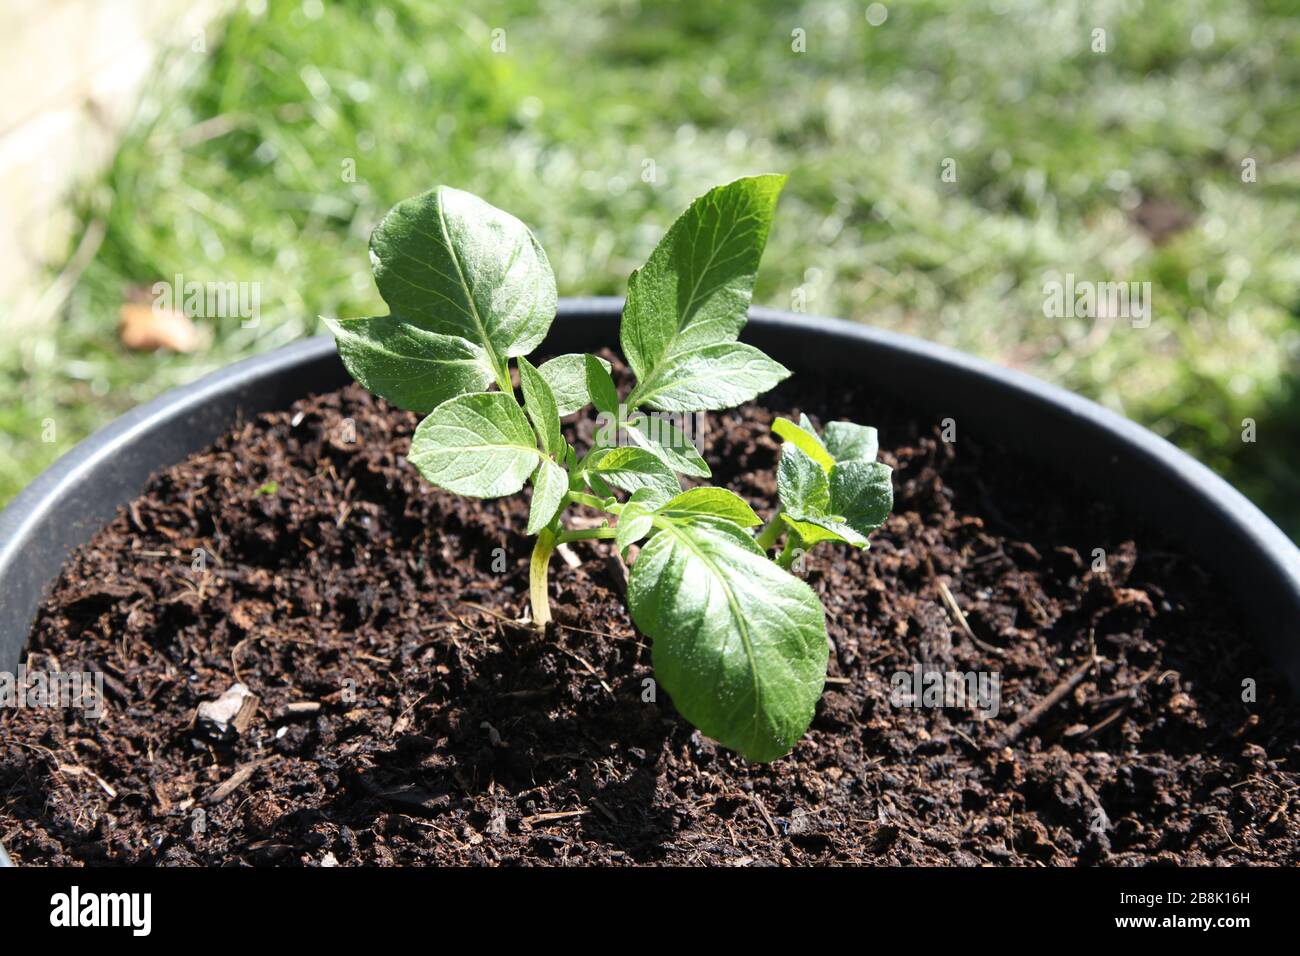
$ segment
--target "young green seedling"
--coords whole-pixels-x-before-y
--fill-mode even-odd
[[[527,533],[537,536],[530,563],[531,621],[543,628],[550,620],[546,581],[553,550],[561,543],[607,539],[623,552],[644,541],[631,567],[626,596],[633,623],[652,639],[655,674],[681,714],[702,732],[754,761],[770,761],[789,752],[809,726],[823,688],[829,653],[822,605],[810,587],[788,571],[798,557],[823,540],[863,547],[893,506],[889,467],[876,462],[876,430],[843,422],[831,422],[820,437],[805,417],[800,425],[779,418],[773,430],[785,441],[777,474],[781,507],[756,537],[761,520],[741,497],[725,489],[700,485],[683,491],[680,477],[709,478],[710,468],[672,415],[721,410],[751,400],[790,375],[785,367],[739,339],[784,176],[764,174],[717,187],[695,201],[670,228],[645,265],[631,275],[620,330],[621,346],[637,383],[621,397],[607,362],[591,355],[565,354],[535,366],[525,357],[542,342],[556,313],[555,277],[541,247],[522,222],[469,194],[443,186],[398,204],[375,228],[370,245],[376,283],[392,314],[374,318],[328,321],[347,369],[366,388],[401,407],[427,415],[414,433],[408,458],[429,482],[457,494],[489,499],[513,494],[533,484]],[[589,405],[599,413],[596,441],[581,453],[566,440],[560,419]],[[573,528],[563,518],[572,505],[585,505],[611,516],[601,527]],[[510,360],[517,365],[522,404],[511,382]],[[775,561],[767,553],[785,540]]]

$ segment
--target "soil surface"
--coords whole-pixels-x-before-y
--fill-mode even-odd
[[[945,444],[938,426],[855,388],[798,375],[756,404],[709,416],[706,455],[715,477],[767,514],[775,496],[773,414],[877,424],[884,460],[895,467],[896,510],[867,553],[823,544],[802,571],[827,606],[831,676],[810,732],[788,758],[752,766],[692,731],[662,691],[646,701],[650,648],[629,622],[608,544],[573,544],[577,567],[555,560],[550,585],[558,627],[544,636],[514,624],[527,607],[527,495],[481,503],[432,489],[403,458],[417,419],[351,387],[242,424],[207,451],[163,472],[69,563],[34,625],[27,664],[33,670],[103,670],[108,703],[99,721],[65,708],[0,710],[0,839],[19,864],[841,864],[1300,863],[1300,714],[1242,631],[1233,608],[1193,559],[1061,476],[1028,466],[964,431]],[[997,716],[980,717],[974,706],[898,707],[894,676],[920,665],[1000,679]],[[225,725],[195,715],[239,681],[257,697]]]

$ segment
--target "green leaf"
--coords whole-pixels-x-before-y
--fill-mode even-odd
[[[734,342],[746,321],[754,283],[784,176],[763,174],[719,186],[700,197],[673,223],[644,266],[631,275],[620,333],[622,348],[639,382],[628,406],[648,404],[674,411],[656,401],[662,386],[683,368],[678,360],[708,346]]]
[[[642,449],[626,446],[605,449],[595,449],[588,457],[584,466],[584,473],[594,490],[601,494],[612,494],[609,485],[631,493],[648,488],[670,498],[680,491],[680,480],[658,457]]]
[[[549,385],[554,396],[560,416],[566,416],[579,410],[591,402],[587,384],[586,356],[580,353],[569,353],[551,359],[539,366],[538,370]],[[608,372],[611,368],[610,362],[598,357],[594,357]]]
[[[533,431],[513,396],[499,391],[458,396],[441,404],[419,424],[413,437],[408,458],[428,481],[453,493],[482,498],[494,498],[518,492],[535,469],[541,456]]]
[[[569,487],[571,491],[584,491],[586,484],[580,469],[580,463],[575,449],[566,442],[565,452],[563,462],[568,474]]]
[[[743,527],[752,527],[761,523],[761,519],[742,498],[727,489],[707,486],[688,489],[658,507],[658,513],[670,517],[685,518],[695,516],[710,516],[724,519]]]
[[[771,761],[789,752],[810,725],[824,682],[829,651],[822,608],[812,589],[771,562],[743,529],[717,518],[697,517],[687,521],[659,521],[660,529],[642,548],[629,576],[628,605],[636,626],[652,638],[655,675],[680,713],[703,733],[754,761]]]
[[[611,377],[608,364],[592,355],[585,355],[584,359],[587,390],[591,401],[598,411],[610,415],[617,415],[620,402],[616,386]]]
[[[820,465],[793,443],[783,445],[778,467],[777,484],[780,501],[787,512],[797,515],[810,514],[817,515],[826,514],[831,502],[830,483],[827,474]]]
[[[802,425],[797,425],[788,419],[777,417],[770,430],[785,442],[798,448],[820,465],[827,473],[836,461],[816,433],[811,424],[804,415]]]
[[[665,357],[704,345],[734,341],[746,320],[754,281],[784,176],[768,175],[745,178],[713,189],[695,200],[670,228],[643,267],[631,275],[620,335],[624,352],[639,380],[647,380]]]
[[[534,366],[522,355],[517,361],[526,410],[536,429],[543,451],[552,455],[562,455],[565,447],[561,432],[557,403],[549,386]]]
[[[673,423],[661,417],[652,418],[642,413],[635,413],[629,421],[622,422],[622,433],[633,446],[645,449],[658,457],[671,469],[680,473],[697,477],[709,477],[712,473],[699,451],[689,437]]]
[[[869,546],[868,535],[883,523],[892,507],[893,499],[891,469],[882,463],[859,461],[838,462],[832,469],[828,479],[828,502],[822,507],[814,501],[805,502],[804,506],[789,504],[783,493],[782,500],[785,511],[781,518],[800,538],[799,543],[805,550],[822,541],[837,540],[861,548]],[[782,467],[784,471],[787,454],[802,455],[792,444],[783,448]]]
[[[781,514],[781,520],[798,535],[797,545],[803,548],[805,552],[818,543],[825,541],[839,541],[857,547],[866,548],[869,544],[867,538],[843,521],[831,516],[807,513],[797,515],[786,512]]]
[[[823,434],[826,449],[836,462],[860,461],[867,462],[874,462],[878,453],[878,434],[876,428],[843,421],[836,421],[826,424]]]
[[[836,464],[830,475],[831,510],[843,516],[844,522],[864,536],[879,528],[887,518],[893,504],[892,468],[880,462],[850,461]]]
[[[783,446],[778,469],[778,491],[784,512],[781,519],[799,536],[798,544],[806,549],[822,541],[839,540],[857,547],[867,547],[869,543],[866,536],[882,523],[892,504],[892,488],[888,466],[859,461],[835,463],[828,474],[792,440]]]
[[[655,377],[640,383],[629,398],[629,408],[644,405],[671,412],[687,412],[725,409],[741,404],[768,390],[790,375],[789,370],[750,345],[732,342],[705,346],[670,356],[658,367]]]
[[[527,527],[527,535],[536,535],[553,520],[569,487],[568,474],[562,467],[549,459],[542,458],[533,477],[533,493]]]
[[[506,359],[528,353],[542,341],[556,313],[555,279],[543,250],[524,223],[471,194],[441,185],[435,189],[396,204],[373,231],[369,245],[377,287],[393,313],[432,332],[461,336],[483,349],[502,391],[509,390]]]
[[[449,398],[469,392],[481,391],[494,379],[494,372],[485,351],[464,338],[431,332],[390,315],[371,318],[335,320],[322,318],[336,338],[338,351],[349,373],[367,389],[402,408],[421,413],[427,413]]]
[[[644,505],[651,511],[655,511],[681,491],[679,486],[668,493],[666,482],[663,486],[655,485],[648,485],[632,492],[629,496],[626,503]]]
[[[616,545],[621,552],[625,552],[629,546],[645,537],[653,529],[653,505],[641,500],[630,500],[623,508],[619,515],[615,540]]]

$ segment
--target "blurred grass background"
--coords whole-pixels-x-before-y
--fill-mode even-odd
[[[56,323],[0,341],[0,388],[17,399],[0,408],[0,502],[8,499],[64,450],[128,407],[216,367],[318,330],[316,315],[363,315],[383,308],[371,282],[366,245],[370,228],[393,202],[442,181],[478,193],[529,223],[549,253],[563,295],[622,294],[628,275],[690,198],[717,182],[760,170],[790,173],[755,301],[848,318],[931,338],[1064,384],[1149,425],[1229,478],[1296,536],[1300,531],[1300,32],[1294,0],[903,2],[881,6],[846,2],[476,2],[246,2],[208,32],[206,49],[170,53],[108,171],[74,197],[83,229],[102,222],[106,235]],[[197,355],[128,353],[117,341],[118,312],[131,291],[182,273],[187,280],[260,282],[262,322],[250,329],[235,319],[207,320],[212,343]],[[1044,317],[1044,282],[1071,272],[1088,281],[1151,281],[1153,323]],[[1245,418],[1257,422],[1257,442],[1241,441]],[[1106,30],[1106,53],[1091,50],[1096,28]],[[1257,182],[1242,182],[1245,159],[1255,161]],[[41,441],[44,422],[56,422],[57,441]],[[793,52],[794,30],[803,30],[807,52]],[[955,161],[956,182],[942,179],[945,160]]]

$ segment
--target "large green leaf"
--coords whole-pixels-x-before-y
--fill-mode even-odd
[[[754,761],[771,761],[789,752],[809,726],[823,688],[828,655],[823,609],[810,587],[770,562],[746,531],[722,519],[700,517],[685,521],[665,521],[643,547],[630,572],[628,606],[636,626],[652,638],[655,674],[681,714],[708,736]]]
[[[454,493],[481,498],[494,498],[518,492],[535,469],[542,454],[536,446],[536,436],[512,395],[499,392],[460,395],[441,404],[418,425],[407,457],[427,480]]]
[[[433,332],[463,336],[483,349],[502,389],[507,390],[506,358],[527,354],[542,341],[555,315],[556,295],[554,276],[542,249],[524,223],[471,194],[443,186],[396,204],[376,227],[369,242],[376,283],[392,312]]]
[[[538,370],[522,355],[517,362],[526,410],[535,427],[543,449],[548,455],[562,455],[565,447],[561,434],[560,418],[557,403],[549,386]]]
[[[686,518],[696,516],[711,516],[725,519],[742,527],[752,527],[761,523],[761,519],[743,499],[730,490],[709,486],[687,489],[656,508],[658,513],[669,517]]]
[[[551,388],[561,417],[572,414],[591,402],[587,384],[586,355],[579,353],[569,353],[558,356],[543,363],[538,370]],[[594,357],[608,372],[611,367],[610,363],[598,357]]]
[[[700,347],[667,357],[658,368],[653,378],[639,384],[629,398],[629,408],[644,405],[671,412],[687,412],[726,409],[743,403],[768,390],[790,375],[790,371],[752,346],[736,342],[728,342]]]
[[[694,477],[710,477],[710,469],[692,440],[673,422],[662,416],[651,417],[639,411],[622,423],[621,432],[628,444],[645,449],[658,457],[673,470]]]
[[[568,474],[562,467],[548,458],[542,458],[533,477],[533,493],[527,527],[527,535],[536,535],[552,521],[558,511],[569,486]]]
[[[669,229],[644,266],[631,275],[620,335],[623,350],[639,382],[629,399],[629,407],[647,404],[667,410],[700,410],[725,406],[710,404],[690,408],[667,404],[663,389],[672,378],[694,367],[681,361],[701,349],[735,341],[746,320],[755,278],[785,176],[764,175],[740,179],[712,190],[694,201]]]
[[[463,393],[482,391],[494,378],[494,371],[485,351],[464,338],[431,332],[390,315],[371,318],[335,320],[323,319],[336,338],[338,351],[349,373],[367,389],[402,408],[426,414],[447,399]]]
[[[659,458],[643,449],[627,446],[599,449],[593,450],[586,459],[583,467],[584,475],[594,490],[603,495],[611,495],[611,486],[629,492],[636,492],[641,489],[650,489],[664,497],[670,497],[680,492],[680,480]]]

